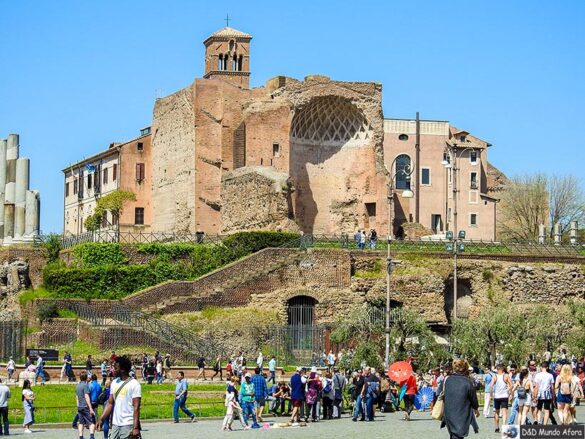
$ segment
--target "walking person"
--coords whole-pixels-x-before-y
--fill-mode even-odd
[[[572,421],[570,407],[573,401],[574,387],[572,369],[570,364],[564,364],[561,369],[560,373],[557,377],[555,382],[556,398],[559,415],[560,425],[569,425]]]
[[[494,373],[488,369],[486,374],[484,376],[484,403],[483,414],[485,418],[490,417],[491,399],[491,394],[490,390],[492,381],[494,377]]]
[[[141,387],[140,383],[129,375],[132,365],[129,359],[125,357],[117,357],[114,364],[116,379],[111,383],[110,394],[107,404],[98,424],[100,428],[112,413],[109,439],[129,439],[133,437],[140,437],[140,417]]]
[[[256,361],[256,366],[262,370],[263,368],[264,357],[262,352],[260,351],[258,354]]]
[[[159,358],[156,363],[156,380],[157,384],[162,384],[163,378],[163,360]]]
[[[199,356],[197,360],[197,365],[199,372],[197,376],[197,379],[200,379],[201,375],[203,375],[203,379],[204,381],[206,380],[205,371],[206,364],[205,359],[203,356]]]
[[[272,381],[273,384],[276,384],[275,378],[276,374],[276,361],[275,356],[272,356],[269,362],[268,367],[270,376],[267,381],[269,383]]]
[[[226,414],[223,421],[222,428],[223,431],[232,431],[231,427],[233,422],[234,416],[235,411],[239,411],[239,416],[241,417],[242,408],[237,401],[235,394],[235,388],[232,387],[233,391],[227,390],[225,400]]]
[[[468,436],[469,432],[469,427],[473,426],[476,433],[479,431],[475,417],[479,417],[479,408],[475,386],[466,374],[469,366],[466,360],[453,360],[453,372],[445,378],[439,387],[439,394],[443,391],[443,402],[444,406],[443,417],[441,424],[441,428],[447,427],[451,439],[461,439]]]
[[[334,368],[333,382],[334,396],[334,407],[333,416],[339,419],[341,416],[343,408],[343,393],[346,387],[347,383],[345,376],[341,374],[338,368]]]
[[[100,365],[100,369],[102,380],[102,386],[105,386],[108,374],[108,369],[107,360],[105,359],[104,358]]]
[[[519,409],[519,399],[516,393],[516,384],[518,380],[520,375],[517,371],[517,367],[515,364],[511,364],[508,369],[508,371],[513,387],[511,391],[512,399],[512,407],[509,414],[508,419],[508,425],[514,425],[516,422],[516,417],[518,413]]]
[[[7,436],[9,435],[9,422],[8,417],[9,407],[8,403],[11,396],[11,393],[9,387],[3,383],[0,378],[0,436],[4,435]]]
[[[35,396],[31,388],[31,382],[26,378],[23,383],[22,397],[24,417],[23,425],[25,434],[29,434],[33,432],[30,427],[34,424],[34,413],[35,409],[34,402]]]
[[[365,378],[362,372],[362,370],[358,370],[357,375],[353,381],[354,390],[356,399],[355,400],[355,406],[352,421],[356,422],[358,420],[358,416],[360,417],[360,421],[365,421],[365,413],[363,405],[364,398],[363,397],[363,390],[365,382]]]
[[[377,242],[378,236],[377,238],[377,233],[375,229],[370,229],[369,243],[371,251],[376,249]]]
[[[268,390],[267,386],[266,381],[263,375],[260,367],[256,367],[254,376],[252,376],[251,381],[253,383],[255,391],[256,414],[258,422],[263,422],[263,411],[266,403],[266,399],[268,394]]]
[[[94,412],[94,425],[97,418],[99,402],[98,401],[99,397],[102,392],[102,388],[98,382],[97,374],[91,374],[91,380],[88,386],[91,404],[91,406]]]
[[[73,369],[72,364],[72,357],[70,353],[69,352],[65,352],[64,357],[65,369],[65,373],[67,377],[68,382],[74,381]]]
[[[410,421],[410,416],[413,409],[415,401],[415,397],[418,391],[416,377],[413,372],[406,381],[403,385],[406,385],[406,391],[404,395],[405,411],[404,420]]]
[[[83,439],[84,429],[87,428],[90,433],[90,439],[95,439],[94,432],[95,434],[95,414],[92,405],[89,386],[87,380],[87,371],[82,371],[80,374],[80,381],[76,387],[77,413],[77,427],[80,439]]]
[[[9,360],[6,367],[8,376],[7,378],[7,382],[10,382],[11,380],[14,382],[13,376],[16,368],[16,366],[12,356],[10,356]]]
[[[221,356],[218,355],[215,362],[213,367],[214,373],[215,374],[211,377],[211,381],[213,381],[214,377],[218,375],[218,373],[220,377],[220,381],[223,381],[222,372],[221,360]]]
[[[86,361],[86,366],[87,376],[90,377],[92,376],[93,365],[92,360],[92,356],[90,355],[88,355]]]
[[[177,381],[175,391],[175,397],[173,409],[173,413],[174,423],[179,423],[179,408],[191,419],[191,422],[195,422],[195,416],[186,406],[186,402],[188,394],[188,384],[183,371],[178,371],[176,377]]]
[[[537,409],[536,416],[534,420],[535,423],[546,425],[548,423],[550,416],[553,402],[554,386],[554,379],[552,374],[548,372],[549,363],[545,361],[541,364],[541,371],[534,376],[533,398],[537,400]],[[541,413],[542,415],[542,422],[541,419]]]
[[[518,379],[515,384],[513,391],[518,399],[518,425],[525,425],[528,413],[530,411],[531,407],[533,389],[532,382],[528,377],[529,372],[527,367],[522,367],[519,374]]]
[[[496,433],[500,432],[499,423],[501,417],[502,420],[502,425],[507,425],[508,405],[510,394],[512,387],[512,383],[509,375],[505,373],[503,365],[497,365],[497,371],[491,385],[491,391],[494,402],[494,411],[495,431]]]
[[[36,362],[36,369],[34,383],[36,386],[39,375],[41,376],[42,380],[41,385],[44,385],[46,379],[44,371],[44,362],[43,358],[39,355]]]

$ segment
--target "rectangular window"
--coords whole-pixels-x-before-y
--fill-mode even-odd
[[[103,178],[102,176],[103,183],[105,186],[108,182],[108,168],[104,168],[103,171]]]
[[[478,156],[477,151],[473,150],[470,153],[470,163],[475,165],[477,162]]]
[[[144,223],[144,208],[140,207],[136,207],[135,210],[135,225],[143,225]]]
[[[113,165],[113,170],[112,181],[116,181],[117,179],[117,171],[118,165],[116,164]]]
[[[87,186],[88,190],[92,188],[92,174],[88,174],[87,179]]]
[[[69,195],[69,183],[68,181],[65,185],[65,196],[68,197]]]
[[[139,182],[143,181],[145,177],[145,167],[144,163],[136,163],[136,180]]]
[[[478,173],[476,172],[471,172],[470,175],[470,188],[473,189],[478,189],[478,179],[477,181]]]
[[[451,207],[448,208],[447,217],[447,221],[451,222],[450,221],[452,220],[451,216],[452,218],[452,212]]]
[[[478,219],[477,217],[478,215],[474,213],[471,213],[470,216],[470,226],[474,226],[474,227],[478,225]]]
[[[104,228],[108,226],[107,212],[104,212],[102,216],[101,226]]]
[[[438,232],[443,230],[442,219],[440,214],[432,214],[431,217],[431,229],[432,229],[434,233],[439,233]]]
[[[138,142],[137,145],[137,149],[138,151],[142,151],[144,150],[144,146],[143,142]]]
[[[276,157],[280,157],[280,147],[279,143],[273,143],[273,156]]]
[[[430,168],[423,168],[425,167],[421,168],[421,185],[425,185],[427,186],[431,185],[431,172]]]
[[[73,182],[74,183],[73,186],[73,193],[74,195],[78,193],[78,180],[76,177]]]

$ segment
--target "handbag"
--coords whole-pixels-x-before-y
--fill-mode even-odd
[[[446,377],[443,383],[442,389],[433,407],[431,414],[432,419],[440,421],[442,421],[444,412],[444,395],[447,378]]]

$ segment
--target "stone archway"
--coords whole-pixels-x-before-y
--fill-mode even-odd
[[[469,316],[470,309],[473,304],[473,299],[472,294],[473,294],[469,280],[462,279],[458,279],[457,286],[457,318],[467,319]],[[444,294],[444,311],[448,323],[452,323],[453,305],[453,282],[451,278],[445,285]]]
[[[350,231],[357,222],[358,203],[364,202],[350,194],[351,178],[356,175],[366,174],[369,164],[360,151],[362,147],[372,144],[373,135],[371,126],[361,110],[348,99],[337,96],[322,96],[314,98],[296,111],[291,124],[290,141],[290,174],[295,188],[294,201],[294,212],[302,230],[307,233],[336,233],[339,226],[334,225],[332,218],[339,216],[339,211],[352,212],[355,218],[341,218]]]

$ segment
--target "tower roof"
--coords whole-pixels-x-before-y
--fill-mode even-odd
[[[251,35],[238,30],[234,29],[230,27],[225,27],[210,35],[204,42],[205,43],[211,39],[216,38],[244,38],[251,39],[252,37]]]

